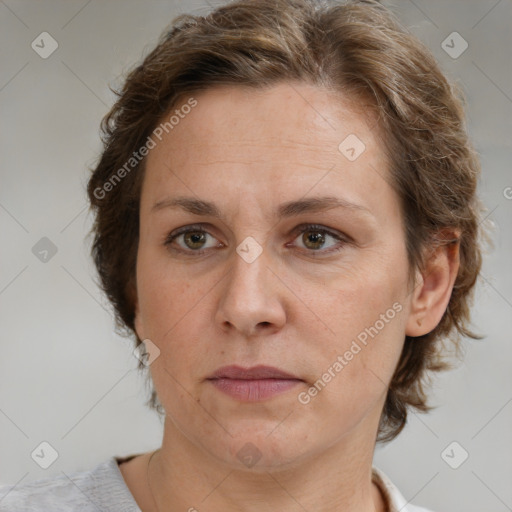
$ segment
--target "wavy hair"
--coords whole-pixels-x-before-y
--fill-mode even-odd
[[[389,442],[405,427],[409,407],[425,412],[432,408],[427,402],[427,388],[431,373],[450,368],[445,340],[450,340],[459,355],[461,337],[482,338],[470,330],[470,311],[474,288],[482,263],[482,205],[476,193],[480,169],[479,159],[467,136],[464,113],[465,98],[461,89],[444,76],[430,51],[400,23],[392,12],[374,0],[325,1],[319,0],[239,0],[220,6],[205,16],[181,15],[174,19],[151,52],[126,76],[115,103],[102,122],[103,150],[88,182],[88,195],[94,215],[92,253],[102,287],[114,308],[116,327],[140,343],[134,327],[135,275],[139,230],[139,205],[145,158],[131,160],[166,115],[186,96],[223,84],[265,88],[281,82],[303,82],[336,91],[374,111],[382,136],[382,142],[390,162],[390,182],[400,199],[410,271],[424,268],[426,251],[443,243],[459,244],[460,266],[448,306],[437,327],[429,333],[416,338],[406,337],[400,359],[389,386],[377,434],[377,442]],[[156,392],[152,389],[147,405],[162,413]],[[440,234],[453,229],[461,231],[458,240],[445,240]]]

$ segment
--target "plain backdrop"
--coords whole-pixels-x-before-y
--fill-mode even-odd
[[[91,224],[85,193],[88,171],[100,152],[99,122],[115,98],[108,86],[118,87],[124,74],[152,48],[164,27],[180,12],[206,14],[217,2],[204,0],[184,1],[84,0],[35,1],[0,0],[0,106],[1,110],[0,169],[0,226],[1,238],[0,301],[1,350],[0,365],[0,484],[14,484],[90,468],[114,454],[121,456],[151,450],[159,446],[163,428],[157,416],[143,405],[148,396],[142,376],[137,372],[132,342],[115,334],[109,307],[96,285],[86,236]],[[512,319],[512,274],[510,270],[512,242],[512,124],[512,2],[508,0],[396,0],[390,5],[405,25],[430,47],[446,74],[464,87],[468,101],[468,129],[481,156],[483,173],[479,189],[495,227],[495,250],[487,255],[475,299],[474,326],[486,339],[465,342],[466,360],[455,370],[435,378],[431,402],[438,407],[428,415],[411,414],[407,427],[395,441],[376,450],[374,465],[385,471],[409,501],[437,510],[502,512],[512,510]],[[30,456],[42,441],[49,443],[59,455],[49,469],[41,469]],[[45,59],[30,46],[45,31],[58,43],[58,48]],[[44,262],[37,255],[41,246],[49,251]],[[46,50],[52,49],[47,35]],[[467,44],[467,50],[453,58]]]

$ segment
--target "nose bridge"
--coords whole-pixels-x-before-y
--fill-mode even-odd
[[[275,275],[266,267],[271,265],[268,252],[252,237],[247,237],[238,246],[232,256],[231,268],[228,277],[225,282],[217,313],[217,322],[225,329],[230,326],[246,335],[254,334],[263,327],[274,329],[279,328],[284,321],[284,310],[276,291]]]
[[[233,256],[231,276],[228,280],[228,288],[226,291],[226,299],[232,298],[236,300],[237,307],[256,308],[262,301],[263,297],[269,295],[268,284],[268,276],[269,270],[265,267],[269,264],[268,251],[264,251],[263,247],[252,237],[248,237],[236,247],[236,252]]]

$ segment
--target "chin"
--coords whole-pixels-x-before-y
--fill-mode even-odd
[[[290,467],[297,463],[309,453],[314,450],[314,446],[308,446],[304,441],[310,436],[306,434],[302,435],[295,427],[293,435],[284,428],[279,432],[276,422],[258,422],[254,420],[249,425],[244,421],[235,428],[229,428],[232,437],[226,434],[222,439],[212,440],[212,444],[208,447],[203,440],[203,446],[215,457],[233,469],[257,472],[262,472],[279,467],[285,468]]]

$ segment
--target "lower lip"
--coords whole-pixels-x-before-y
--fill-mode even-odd
[[[295,379],[260,379],[248,380],[224,378],[210,379],[210,382],[218,389],[236,399],[249,402],[267,399],[284,392],[294,387],[302,381]]]

